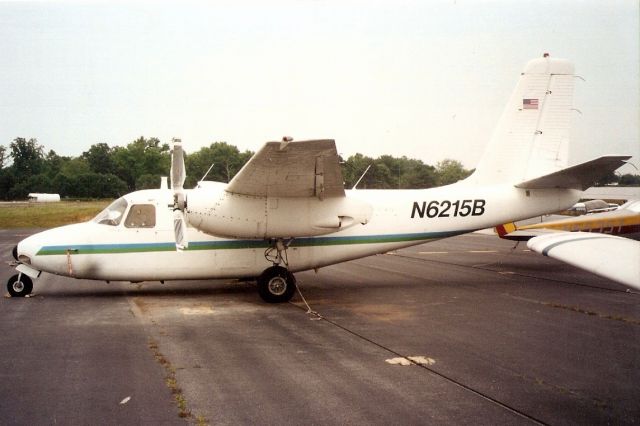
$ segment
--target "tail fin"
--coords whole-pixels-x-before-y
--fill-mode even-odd
[[[570,134],[570,118],[573,99],[574,77],[574,66],[569,60],[550,58],[546,53],[543,58],[535,59],[527,64],[493,134],[488,146],[473,175],[468,178],[469,182],[477,184],[506,183],[518,183],[560,170],[567,166]]]

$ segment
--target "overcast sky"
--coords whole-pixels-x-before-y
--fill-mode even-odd
[[[335,138],[339,152],[346,156],[359,152],[372,156],[387,154],[419,158],[431,165],[447,157],[459,160],[470,168],[475,166],[526,61],[546,53],[572,60],[585,81],[577,80],[575,105],[583,114],[576,113],[570,162],[575,163],[605,154],[630,154],[640,168],[639,9],[637,0],[611,1],[321,1],[217,2],[212,5],[201,2],[0,2],[0,143],[6,146],[16,137],[37,138],[42,145],[63,155],[79,155],[93,144],[125,145],[140,136],[160,138],[164,142],[180,136],[188,153],[216,141],[225,141],[244,149],[256,150],[266,141],[289,135],[296,139]],[[622,172],[636,172],[629,165]]]

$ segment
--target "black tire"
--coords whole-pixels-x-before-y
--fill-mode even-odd
[[[288,302],[292,297],[296,289],[295,278],[287,269],[279,266],[273,266],[265,270],[257,280],[259,296],[268,303],[281,303]]]
[[[9,293],[13,297],[24,297],[32,292],[33,287],[33,283],[30,277],[24,274],[16,274],[9,279],[7,283],[7,289]]]

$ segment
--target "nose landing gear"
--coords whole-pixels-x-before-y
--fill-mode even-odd
[[[28,295],[32,292],[33,288],[33,282],[30,277],[25,274],[20,273],[13,276],[8,280],[7,285],[7,289],[9,293],[12,297],[24,297]]]

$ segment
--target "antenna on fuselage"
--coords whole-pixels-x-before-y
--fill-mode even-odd
[[[204,181],[205,177],[206,177],[213,167],[215,163],[212,163],[208,170],[207,170],[203,176],[200,180],[199,182],[202,181]]]
[[[355,184],[352,189],[352,190],[356,190],[358,188],[356,188],[357,186],[364,177],[372,165],[371,163],[365,170],[361,176]]]

